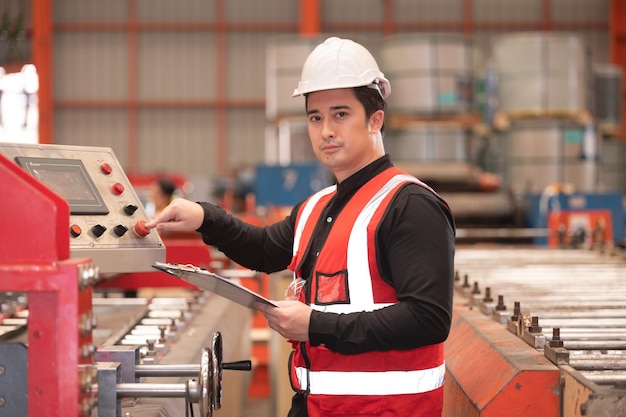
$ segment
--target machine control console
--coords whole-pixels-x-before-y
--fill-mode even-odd
[[[70,208],[70,250],[72,258],[92,258],[102,273],[113,273],[151,271],[153,262],[165,260],[165,248],[158,233],[146,229],[147,214],[119,162],[111,148],[62,145],[43,145],[0,143],[0,152],[20,166],[66,200]]]

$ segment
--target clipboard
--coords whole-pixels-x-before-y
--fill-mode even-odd
[[[209,271],[203,268],[188,264],[182,265],[174,263],[155,262],[152,266],[157,269],[164,272],[195,285],[200,288],[217,294],[243,306],[254,309],[254,303],[258,302],[266,304],[271,306],[278,307],[276,304],[257,293],[229,279]]]

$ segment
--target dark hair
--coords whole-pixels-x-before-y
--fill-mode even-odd
[[[164,194],[170,198],[172,197],[176,189],[176,185],[171,181],[166,179],[159,179],[157,182],[161,190]]]
[[[379,110],[386,112],[387,108],[387,104],[386,102],[377,89],[366,86],[353,87],[353,89],[355,96],[359,102],[363,105],[365,112],[365,119],[366,123],[375,112]],[[384,134],[385,126],[383,121],[380,131],[382,136]],[[308,94],[305,94],[305,106],[308,106]]]
[[[355,87],[354,90],[355,95],[359,102],[364,106],[366,118],[366,123],[372,114],[379,110],[386,112],[387,108],[387,104],[386,102],[377,89],[372,88],[365,86]],[[381,128],[381,135],[384,135],[384,119]]]

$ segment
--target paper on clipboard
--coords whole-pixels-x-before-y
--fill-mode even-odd
[[[275,303],[235,282],[205,269],[191,265],[183,265],[171,263],[156,262],[153,267],[199,287],[203,289],[217,294],[248,308],[254,308],[254,303],[258,302],[277,307]]]

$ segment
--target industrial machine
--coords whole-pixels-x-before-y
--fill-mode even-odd
[[[149,270],[151,263],[165,259],[165,247],[158,234],[149,232],[145,227],[147,217],[145,211],[119,162],[110,148],[52,145],[2,144],[0,146],[0,153],[12,160],[69,203],[70,213],[70,258],[91,258],[103,274],[108,273],[142,271]]]
[[[626,259],[623,254],[611,250],[561,249],[541,247],[496,246],[492,247],[460,247],[456,256],[457,273],[453,322],[450,336],[445,346],[446,352],[445,416],[532,416],[579,417],[626,416]]]
[[[0,417],[62,416],[95,417],[134,415],[161,417],[181,417],[196,408],[203,417],[214,414],[239,415],[245,378],[223,374],[223,370],[251,370],[251,361],[239,359],[249,354],[250,311],[221,297],[202,292],[195,288],[180,288],[170,297],[125,298],[94,291],[95,286],[109,275],[151,270],[154,262],[165,260],[166,247],[158,234],[145,229],[146,215],[112,149],[51,145],[0,144],[0,179],[4,193],[0,211],[0,383]]]

